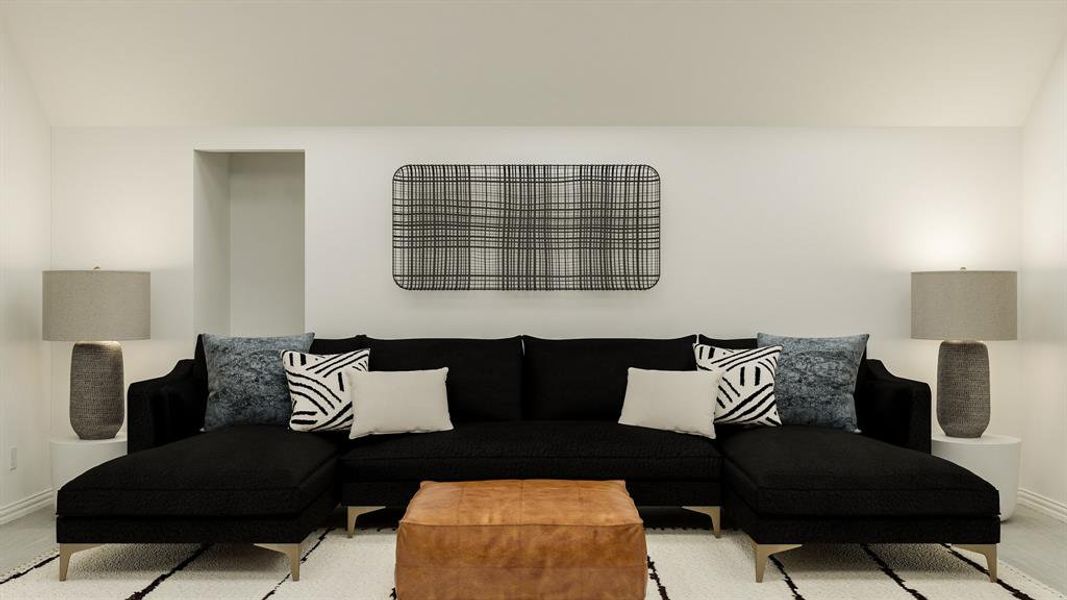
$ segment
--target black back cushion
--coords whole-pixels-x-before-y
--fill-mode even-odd
[[[720,339],[702,334],[699,337],[698,343],[726,349],[736,350],[753,349],[757,347],[757,342],[756,338]]]
[[[203,334],[198,334],[197,337],[194,350],[194,362],[193,373],[195,378],[206,386],[207,376],[206,357],[203,340]]]
[[[388,340],[368,338],[370,353],[370,370],[382,371],[424,370],[448,367],[447,388],[450,417],[454,423],[463,422],[516,420],[521,419],[522,375],[522,337],[516,337],[501,339],[455,339],[437,338]]]
[[[696,369],[693,348],[696,336],[673,339],[630,339],[618,338],[551,340],[526,336],[524,371],[524,418],[538,420],[619,420],[627,383],[627,368],[632,367],[662,370],[692,370]]]
[[[335,339],[323,338],[314,338],[309,351],[310,354],[340,354],[362,349],[368,347],[368,336],[361,334],[348,338],[339,338]]]

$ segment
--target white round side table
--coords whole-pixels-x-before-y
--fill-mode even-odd
[[[52,468],[53,504],[59,489],[65,484],[91,468],[127,453],[127,438],[125,432],[121,431],[115,438],[103,440],[81,440],[73,434],[67,436],[50,438]]]
[[[1000,499],[1000,517],[1003,522],[1010,518],[1015,508],[1018,490],[1021,440],[1012,436],[986,434],[979,438],[958,438],[935,433],[932,437],[932,454],[950,461],[967,469],[986,480],[998,490]]]

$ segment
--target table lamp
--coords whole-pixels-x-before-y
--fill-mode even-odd
[[[108,271],[97,268],[92,270],[43,271],[43,339],[50,341],[74,341],[70,374],[70,423],[79,438],[89,440],[113,438],[122,426],[124,417],[124,380],[122,350],[118,341],[150,338],[150,272]]]
[[[961,269],[957,271],[912,272],[911,285],[911,338],[943,340],[939,348],[937,382],[937,421],[948,437],[981,438],[990,420],[990,391],[988,349],[982,341],[1012,340],[1017,338],[1017,274],[1013,271],[972,271]]]

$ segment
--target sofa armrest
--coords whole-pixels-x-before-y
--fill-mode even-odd
[[[928,453],[931,451],[931,392],[928,384],[893,376],[879,360],[867,360],[855,396],[858,424],[861,431],[864,435],[896,445]]]
[[[180,360],[167,376],[134,383],[129,386],[127,398],[128,430],[128,453],[159,446],[194,435],[202,429],[207,392],[206,384],[196,377],[193,360]]]

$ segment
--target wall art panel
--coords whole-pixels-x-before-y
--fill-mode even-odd
[[[660,177],[649,165],[499,165],[409,164],[396,170],[393,180],[393,278],[399,287],[411,290],[646,290],[657,284],[660,272]]]

